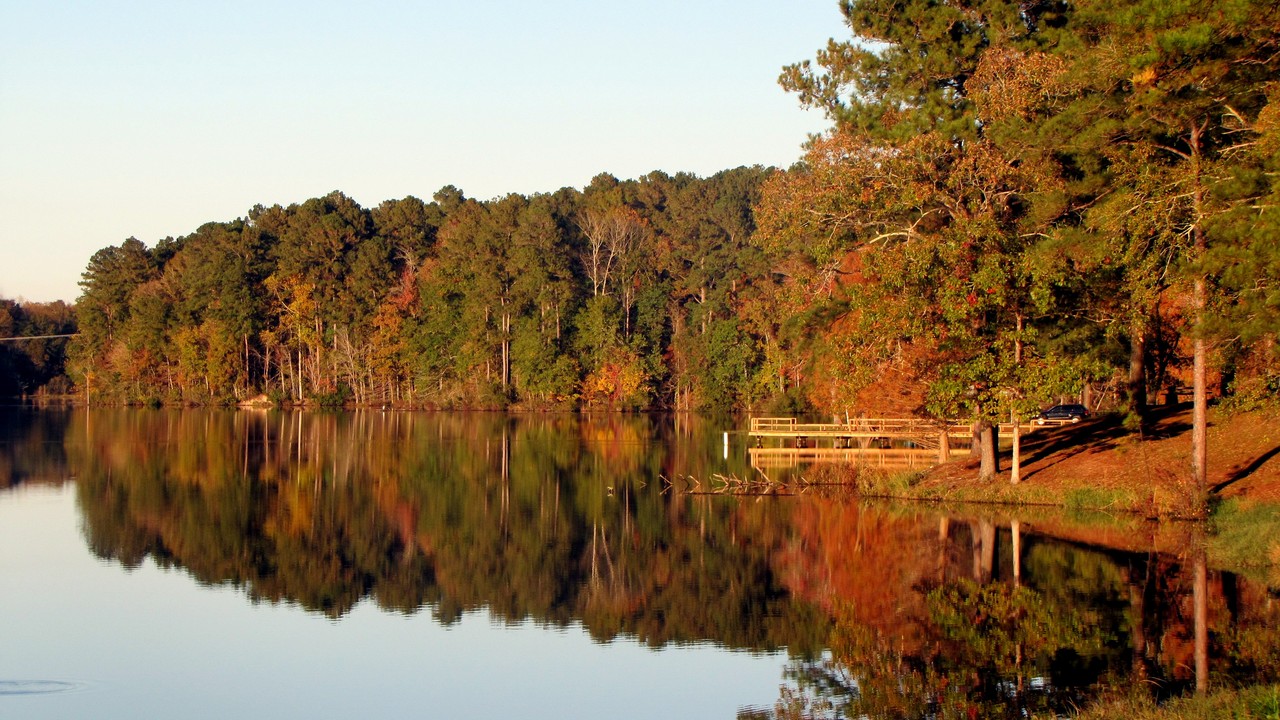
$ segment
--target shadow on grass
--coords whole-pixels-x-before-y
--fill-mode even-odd
[[[1146,426],[1141,432],[1125,426],[1121,414],[1109,414],[1076,424],[1036,432],[1023,438],[1023,480],[1027,479],[1042,471],[1078,455],[1113,450],[1123,441],[1138,439],[1167,439],[1189,432],[1192,425],[1177,417],[1186,408],[1180,405],[1155,407],[1150,409]]]
[[[1225,480],[1211,487],[1211,493],[1219,493],[1236,482],[1244,479],[1251,475],[1263,466],[1268,461],[1280,454],[1280,445],[1258,456],[1246,465],[1234,468],[1228,472]]]

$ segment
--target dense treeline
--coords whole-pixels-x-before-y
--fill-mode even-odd
[[[83,329],[70,374],[94,399],[216,403],[267,393],[279,401],[452,407],[807,408],[829,413],[879,409],[975,419],[984,427],[984,472],[994,471],[994,422],[1018,418],[1055,399],[1097,392],[1118,395],[1140,428],[1148,401],[1195,390],[1197,479],[1203,480],[1204,409],[1209,385],[1250,398],[1269,397],[1280,387],[1275,341],[1280,324],[1280,213],[1280,103],[1276,103],[1280,29],[1276,2],[1013,2],[1009,0],[856,0],[841,5],[854,39],[831,43],[816,59],[784,69],[781,84],[830,116],[832,126],[788,172],[743,167],[704,178],[658,173],[625,182],[602,174],[584,189],[477,201],[448,186],[427,203],[411,197],[366,209],[338,193],[288,207],[257,207],[245,218],[146,247],[135,239],[96,253],[85,272],[78,314]]]
[[[243,399],[264,392],[283,402],[382,404],[443,407],[543,407],[581,405],[620,408],[758,405],[776,384],[763,361],[778,330],[761,306],[771,281],[760,251],[748,242],[754,230],[751,212],[767,170],[741,167],[707,178],[657,173],[626,182],[601,174],[585,190],[477,201],[448,186],[427,203],[411,197],[366,209],[338,192],[291,207],[256,207],[242,220],[204,225],[192,234],[148,247],[134,238],[95,253],[85,272],[77,310],[83,329],[70,373],[95,399],[203,403]]]
[[[0,397],[13,397],[33,395],[39,392],[66,392],[70,386],[64,374],[68,341],[66,337],[49,337],[74,333],[76,325],[73,308],[62,302],[38,303],[0,299],[0,347]]]

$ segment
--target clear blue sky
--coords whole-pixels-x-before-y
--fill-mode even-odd
[[[340,189],[366,207],[411,194],[426,199],[449,183],[480,199],[584,186],[600,171],[631,179],[654,170],[708,174],[744,164],[790,165],[808,134],[826,127],[821,114],[805,110],[775,82],[783,65],[810,57],[832,37],[847,36],[836,0],[654,0],[646,3],[581,0],[507,1],[367,0],[361,3],[244,1],[0,0],[0,297],[45,301],[77,298],[79,277],[93,251],[134,236],[147,243],[192,232],[202,223],[243,217],[254,204],[290,204]]]

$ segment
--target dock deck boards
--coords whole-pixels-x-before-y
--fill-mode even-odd
[[[950,438],[969,438],[972,434],[972,425],[968,423],[949,422],[944,424],[936,421],[914,418],[856,418],[840,423],[800,423],[794,418],[763,418],[751,418],[748,433],[748,437],[791,439],[896,439],[921,442],[919,444],[936,446],[943,432]],[[1003,423],[998,426],[1001,437],[1012,436],[1013,427],[1011,423]],[[1029,422],[1020,426],[1023,434],[1029,433],[1040,426]]]

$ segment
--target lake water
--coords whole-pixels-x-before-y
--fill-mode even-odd
[[[736,436],[725,459],[724,424],[698,419],[627,416],[110,410],[38,411],[0,410],[0,718],[564,717],[667,718],[901,716],[1067,712],[1105,686],[1141,685],[1161,694],[1185,692],[1195,684],[1194,566],[1205,566],[1201,528],[1148,526],[1125,518],[1070,518],[861,503],[839,488],[805,485],[785,495],[716,493],[725,478],[756,477]],[[1274,679],[1280,610],[1269,581],[1207,567],[1201,589],[1207,599],[1211,683],[1235,683]]]

